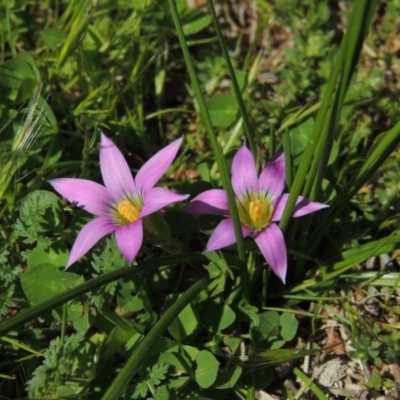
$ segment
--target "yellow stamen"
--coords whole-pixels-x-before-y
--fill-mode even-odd
[[[123,217],[129,222],[134,222],[139,219],[140,214],[140,210],[128,200],[126,199],[125,199],[117,205],[117,209],[119,214]]]
[[[254,200],[256,201],[250,201],[249,208],[249,215],[252,221],[257,222],[255,221],[259,221],[262,216],[263,210],[263,206],[262,202],[258,199]]]

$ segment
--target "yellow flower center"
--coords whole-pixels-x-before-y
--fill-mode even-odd
[[[255,222],[259,221],[262,217],[263,206],[261,201],[258,199],[254,200],[256,201],[250,201],[249,208],[249,215],[251,220]]]
[[[246,195],[239,199],[237,197],[236,202],[237,206],[240,220],[242,224],[256,231],[263,229],[269,225],[273,213],[273,209],[270,198],[264,193],[260,192],[261,193],[250,193]]]
[[[121,201],[113,206],[110,211],[116,225],[120,226],[124,226],[136,221],[140,218],[142,203],[141,199],[135,198],[126,198]]]
[[[134,222],[139,218],[140,214],[140,210],[128,200],[124,199],[122,202],[118,204],[117,209],[120,215],[124,218],[130,222]]]

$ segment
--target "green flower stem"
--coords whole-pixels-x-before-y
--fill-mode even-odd
[[[244,123],[246,134],[249,144],[252,153],[255,160],[259,159],[258,158],[255,143],[255,135],[251,125],[250,121],[236,77],[229,54],[222,32],[220,26],[218,19],[216,15],[215,8],[212,0],[207,0],[208,5],[217,35],[224,58],[227,64],[228,71],[230,76],[234,93],[239,106],[239,110]]]
[[[210,139],[210,143],[219,168],[222,184],[227,194],[230,211],[233,222],[237,245],[239,259],[245,264],[246,257],[238,212],[233,191],[231,184],[227,167],[223,155],[222,151],[216,137],[197,77],[179,18],[176,7],[175,0],[168,0],[168,4],[175,27],[185,61],[195,94],[205,127]],[[249,295],[249,288],[247,270],[242,268],[243,290],[244,301],[248,303]]]
[[[179,314],[208,284],[210,282],[208,277],[205,277],[197,282],[188,290],[170,307],[149,332],[140,343],[136,349],[129,358],[122,369],[104,394],[101,400],[116,400],[122,395],[127,385],[141,367],[141,364],[157,341],[163,333]]]
[[[109,283],[135,274],[139,274],[149,270],[167,265],[196,262],[208,262],[207,258],[197,253],[184,253],[184,254],[162,257],[152,260],[148,260],[141,262],[136,266],[123,267],[106,273],[81,284],[63,293],[57,295],[41,303],[24,310],[7,320],[0,323],[0,336],[1,336],[14,329],[19,327],[25,323],[43,314],[47,311],[55,308],[75,298]],[[229,261],[235,263],[234,259]]]

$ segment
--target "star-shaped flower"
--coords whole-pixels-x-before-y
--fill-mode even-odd
[[[134,179],[127,163],[122,154],[112,141],[102,133],[100,151],[100,167],[105,187],[93,181],[82,179],[64,178],[56,179],[49,181],[53,188],[69,201],[75,203],[97,217],[85,225],[79,233],[71,250],[67,264],[67,268],[90,250],[101,238],[114,231],[119,249],[128,262],[132,262],[141,247],[143,239],[143,218],[155,212],[172,203],[184,200],[189,196],[174,193],[167,189],[154,186],[172,163],[179,149],[182,139],[176,140],[157,153],[142,166]]]
[[[285,161],[283,152],[277,153],[265,166],[258,177],[254,159],[248,148],[244,144],[234,156],[231,172],[231,180],[241,224],[241,228],[243,237],[252,235],[262,254],[277,276],[285,283],[287,268],[287,252],[283,234],[276,222],[281,220],[288,199],[289,193],[282,194],[285,186]],[[195,197],[186,208],[187,212],[221,215],[226,217],[217,226],[209,238],[205,252],[214,251],[235,243],[236,239],[232,220],[230,214],[226,191],[219,189],[213,189],[204,192]],[[299,195],[292,217],[299,217],[319,210],[328,206],[324,204],[311,201]]]

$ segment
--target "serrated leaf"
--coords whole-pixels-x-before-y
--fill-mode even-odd
[[[25,243],[33,243],[42,240],[45,244],[49,243],[48,238],[41,238],[40,232],[59,233],[63,230],[63,214],[61,202],[57,196],[49,191],[37,190],[28,195],[22,202],[20,210],[20,221],[17,221],[15,227],[19,235],[26,238]]]
[[[151,369],[150,375],[148,380],[151,384],[155,386],[161,384],[161,383],[166,377],[166,375],[168,371],[169,366],[167,364],[159,363],[160,364],[155,364]]]
[[[382,376],[381,375],[379,371],[375,370],[374,370],[369,380],[367,385],[368,387],[376,390],[380,390],[382,386],[383,382]]]
[[[168,387],[164,385],[157,387],[153,396],[154,398],[154,400],[169,400],[170,398]]]

